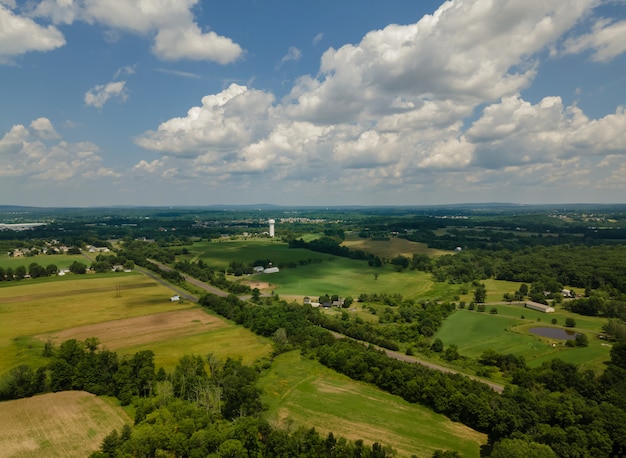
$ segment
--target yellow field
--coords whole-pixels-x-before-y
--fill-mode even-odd
[[[86,392],[66,391],[41,395],[28,398],[0,403],[0,456],[16,458],[38,458],[43,457],[52,458],[85,457],[99,449],[102,439],[114,429],[120,431],[124,424],[132,424],[132,421],[120,407],[115,407],[104,400]]]
[[[40,284],[29,284],[26,280],[15,286],[0,288],[0,375],[18,364],[40,365],[46,362],[40,355],[45,341],[50,340],[57,345],[68,339],[83,340],[88,337],[98,337],[104,347],[122,354],[131,354],[140,349],[152,349],[155,353],[155,363],[169,370],[173,369],[179,358],[186,354],[206,355],[211,352],[218,354],[238,354],[249,363],[270,353],[271,347],[266,340],[208,313],[193,303],[171,302],[169,297],[173,294],[170,289],[143,275],[117,275],[109,277],[93,279],[88,277]]]

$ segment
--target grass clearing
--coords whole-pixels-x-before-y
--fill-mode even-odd
[[[124,424],[132,424],[132,419],[119,407],[114,406],[102,398],[85,392],[65,391],[35,396],[34,397],[0,403],[0,448],[2,456],[17,458],[38,458],[44,456],[50,458],[84,457],[99,449],[102,439],[114,429],[120,431]]]
[[[359,438],[370,444],[374,442],[392,446],[401,456],[431,457],[434,451],[441,449],[457,450],[466,458],[480,456],[480,446],[486,443],[486,436],[418,405],[409,403],[365,383],[355,381],[324,367],[314,360],[303,359],[298,352],[290,352],[281,355],[275,359],[270,370],[262,376],[261,383],[264,392],[263,401],[270,406],[266,416],[270,422],[283,426],[295,425],[309,428],[314,427],[324,435],[332,431],[334,435],[354,440]]]

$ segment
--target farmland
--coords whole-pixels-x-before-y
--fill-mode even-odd
[[[297,352],[291,352],[276,358],[268,374],[263,377],[264,401],[269,404],[268,420],[286,427],[292,423],[316,428],[326,434],[330,432],[354,440],[360,438],[370,442],[378,442],[393,446],[401,456],[431,457],[435,450],[448,448],[460,451],[464,457],[478,457],[480,447],[486,440],[485,436],[420,406],[408,403],[364,383],[356,382],[321,366],[317,362],[301,358]]]
[[[2,456],[21,458],[33,458],[45,456],[51,458],[82,457],[87,456],[98,448],[104,437],[113,429],[119,429],[126,424],[132,424],[132,419],[119,407],[114,406],[106,400],[85,392],[67,391],[34,396],[34,397],[5,402],[0,405],[1,412],[0,419],[0,448]]]
[[[624,378],[611,362],[625,316],[624,251],[617,232],[598,234],[583,227],[560,229],[528,217],[529,225],[499,217],[482,226],[471,215],[461,218],[414,217],[400,212],[384,220],[373,214],[310,219],[307,228],[281,226],[277,239],[263,236],[263,219],[249,215],[238,221],[231,212],[225,225],[193,216],[193,225],[173,211],[161,222],[148,216],[131,223],[107,219],[89,226],[89,239],[116,248],[109,261],[98,256],[97,263],[139,266],[136,272],[111,272],[110,267],[92,273],[38,278],[4,275],[0,284],[0,319],[7,324],[0,327],[0,374],[10,374],[0,385],[5,400],[21,386],[37,386],[23,397],[50,389],[81,390],[116,396],[133,412],[147,416],[153,404],[184,397],[203,412],[220,412],[221,372],[246,364],[230,375],[253,371],[265,411],[253,399],[220,418],[227,422],[243,414],[253,423],[259,414],[283,435],[293,433],[297,443],[314,429],[328,442],[335,436],[393,447],[402,456],[430,457],[437,450],[456,450],[464,456],[480,456],[487,442],[513,437],[551,448],[560,456],[593,450],[593,457],[622,454],[609,425],[626,423],[618,404],[606,419],[599,403],[617,398],[612,384]],[[329,336],[327,329],[382,347],[398,349],[398,359],[421,360],[512,387],[494,392],[482,383],[390,359],[381,352]],[[203,296],[201,309],[181,291],[192,286],[178,272],[193,275],[240,296]],[[58,267],[94,261],[82,256],[39,256],[1,261],[5,270],[53,260]],[[21,441],[24,450],[36,443],[49,456],[48,444],[62,444],[62,433],[52,439],[23,424],[24,436],[12,435],[13,445],[0,444],[6,450]],[[350,306],[314,309],[300,306],[305,295],[314,300],[323,295],[354,298]],[[524,300],[548,301],[557,311],[547,315],[504,300],[523,290]],[[532,327],[565,328],[579,333],[576,342],[534,335]],[[120,363],[106,366],[107,380],[99,383],[94,363],[108,357],[107,351],[115,351]],[[575,406],[580,416],[562,425],[553,404]],[[167,419],[169,413],[138,422],[135,432],[140,436]],[[87,246],[77,241],[86,224],[64,226],[72,238],[66,245]],[[69,364],[70,347],[60,345],[77,338],[81,364]],[[279,273],[245,274],[256,265],[280,267]],[[170,301],[168,282],[181,292],[182,301]],[[186,424],[189,435],[175,438],[190,446],[193,430]],[[557,225],[574,224],[578,218],[555,218]],[[532,420],[537,415],[547,415],[540,429]],[[569,299],[560,289],[574,290],[577,299]],[[89,338],[96,336],[100,350],[92,348]],[[255,391],[240,390],[233,394],[254,395]],[[260,289],[260,295],[235,283]],[[610,236],[612,247],[597,239]],[[53,224],[37,230],[56,232]],[[206,385],[191,386],[197,376]],[[97,429],[92,427],[85,433],[90,439]],[[0,404],[9,413],[14,403]],[[47,397],[34,397],[45,407]],[[151,227],[140,236],[144,222]],[[105,399],[90,397],[84,404]],[[13,382],[32,379],[31,385]],[[72,434],[84,434],[67,425]],[[517,421],[507,420],[513,411]],[[68,412],[75,402],[67,400]]]
[[[13,324],[0,328],[0,374],[19,363],[42,363],[41,352],[46,340],[58,344],[70,338],[82,340],[88,337],[97,337],[106,348],[125,353],[134,352],[136,348],[165,348],[168,352],[156,353],[155,361],[169,369],[173,368],[179,356],[191,352],[203,354],[215,351],[222,356],[234,349],[227,342],[238,341],[245,350],[239,354],[249,362],[265,354],[270,347],[259,338],[197,308],[194,304],[170,301],[170,289],[142,275],[136,274],[112,274],[99,278],[74,276],[43,283],[29,284],[29,279],[0,289],[0,314],[4,322]],[[220,338],[207,337],[216,335]]]
[[[366,262],[333,256],[298,248],[289,248],[287,244],[266,239],[236,239],[205,243],[195,243],[189,250],[190,254],[179,256],[180,260],[201,260],[206,264],[219,266],[224,269],[233,261],[251,263],[257,260],[270,259],[274,265],[280,266],[289,262],[293,267],[284,267],[276,274],[256,274],[252,277],[243,277],[242,281],[261,281],[270,283],[270,289],[283,296],[319,296],[326,293],[357,297],[360,293],[398,293],[408,298],[437,298],[451,294],[450,288],[441,289],[431,280],[430,276],[422,272],[413,271],[397,272],[390,267],[384,268],[375,268],[368,266]],[[397,242],[377,242],[380,250],[383,245]],[[238,280],[236,276],[231,280]]]

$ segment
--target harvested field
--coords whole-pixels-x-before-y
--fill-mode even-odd
[[[103,399],[85,392],[65,391],[0,403],[0,455],[15,458],[45,457],[49,458],[62,457],[84,457],[99,449],[102,439],[114,429],[121,430],[124,424],[132,424],[132,421],[122,409],[109,404]]]
[[[189,336],[223,328],[228,326],[224,321],[217,317],[209,315],[200,309],[188,309],[104,322],[71,328],[56,332],[41,334],[35,336],[40,340],[45,341],[50,340],[56,344],[71,339],[84,340],[90,337],[98,337],[102,346],[113,351],[122,348],[132,347]]]

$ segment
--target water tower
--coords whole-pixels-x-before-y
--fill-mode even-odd
[[[269,225],[269,235],[272,239],[274,237],[275,233],[274,227],[275,223],[275,220],[271,219],[268,221]]]

